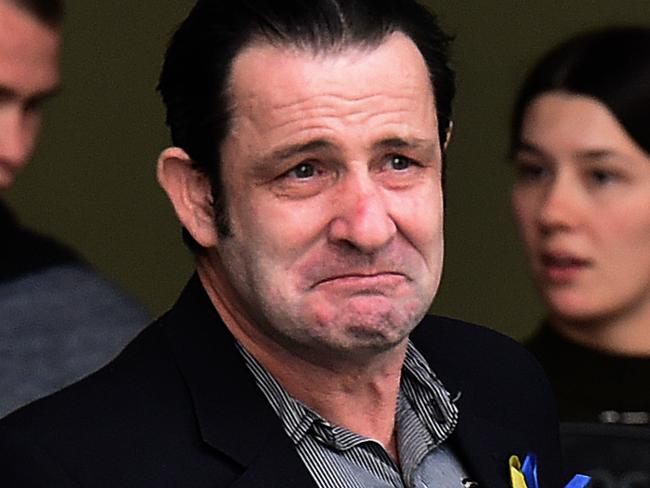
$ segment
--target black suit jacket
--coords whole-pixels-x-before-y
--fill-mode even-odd
[[[7,488],[114,488],[118,487],[251,488],[316,487],[283,429],[282,425],[253,380],[222,321],[195,276],[172,309],[138,336],[114,361],[86,379],[18,411],[0,422],[0,486]],[[482,488],[504,488],[509,486],[507,463],[509,455],[535,452],[539,457],[543,488],[558,487],[558,459],[557,424],[549,388],[537,364],[515,342],[489,330],[450,319],[428,316],[411,338],[448,389],[459,396],[460,422],[451,440],[469,472]]]

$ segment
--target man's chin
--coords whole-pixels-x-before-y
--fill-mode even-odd
[[[365,364],[375,360],[380,356],[397,349],[404,344],[408,335],[397,337],[389,337],[363,329],[355,329],[343,337],[313,338],[305,343],[300,348],[292,347],[293,353],[300,355],[308,362],[325,366],[336,367],[347,364]]]
[[[347,344],[350,352],[359,353],[363,352],[374,353],[384,352],[392,349],[402,344],[411,332],[412,327],[405,327],[387,332],[383,331],[380,332],[362,327],[353,327],[348,332],[348,339]]]
[[[351,297],[343,302],[331,303],[314,313],[317,322],[323,329],[335,331],[354,338],[373,340],[385,337],[390,341],[392,338],[403,337],[409,333],[427,312],[428,306],[420,300],[402,300],[380,295]]]
[[[390,315],[374,314],[371,318],[367,315],[359,316],[352,315],[344,318],[340,317],[329,324],[329,330],[327,336],[316,338],[324,345],[342,354],[357,355],[366,353],[370,355],[387,351],[402,344],[419,321],[409,317],[397,317]]]

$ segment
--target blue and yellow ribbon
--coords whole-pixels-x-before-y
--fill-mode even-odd
[[[527,454],[522,465],[518,457],[514,455],[509,458],[509,465],[512,488],[539,488],[537,466],[537,460],[535,454]],[[588,476],[577,474],[571,480],[564,488],[584,488],[589,482],[591,478]]]

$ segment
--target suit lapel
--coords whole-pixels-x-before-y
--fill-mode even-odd
[[[316,487],[314,482],[285,432],[280,421],[255,383],[234,343],[233,339],[206,295],[197,277],[193,277],[169,315],[167,331],[172,349],[193,401],[195,413],[204,442],[228,457],[242,467],[243,473],[233,486],[243,488],[256,486],[275,487]]]
[[[302,488],[316,488],[315,482],[304,466],[289,438],[285,436],[284,440],[268,439],[266,443],[257,450],[257,456],[248,466],[240,478],[230,488],[258,488],[262,486],[266,488],[285,488],[289,487]]]
[[[467,358],[448,350],[450,338],[457,334],[458,324],[448,324],[431,315],[416,330],[412,337],[418,350],[423,354],[436,375],[450,393],[452,398],[459,398],[456,402],[459,412],[458,424],[450,440],[456,454],[467,469],[469,477],[478,483],[479,488],[511,488],[508,461],[510,455],[517,454],[522,460],[530,447],[530,435],[510,429],[506,412],[502,412],[486,417],[484,409],[489,408],[485,403],[484,398],[475,394],[477,387],[476,380],[465,363]],[[480,358],[471,357],[474,364],[480,364]]]
[[[481,403],[477,402],[459,401],[459,409],[460,413],[458,426],[453,435],[453,442],[458,448],[459,454],[467,466],[468,471],[479,484],[480,488],[488,487],[492,488],[511,487],[508,459],[512,455],[517,455],[522,462],[526,455],[532,452],[539,453],[536,449],[540,447],[533,439],[531,432],[512,428],[507,423],[507,418],[498,421],[477,413]],[[552,480],[544,470],[551,471],[554,466],[542,466],[541,480],[547,479]]]
[[[452,442],[457,448],[457,453],[464,463],[471,479],[477,482],[480,488],[505,488],[510,486],[509,480],[508,459],[510,454],[519,454],[515,449],[516,444],[510,435],[506,435],[502,426],[496,426],[476,416],[469,408],[464,406],[462,401],[459,406],[460,413],[458,425],[452,437]]]

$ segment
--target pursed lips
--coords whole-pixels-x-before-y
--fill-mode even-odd
[[[351,272],[347,271],[343,273],[329,275],[316,281],[310,288],[315,288],[322,285],[334,284],[365,285],[383,286],[390,285],[394,285],[401,281],[409,280],[403,272],[390,271],[368,272]]]

